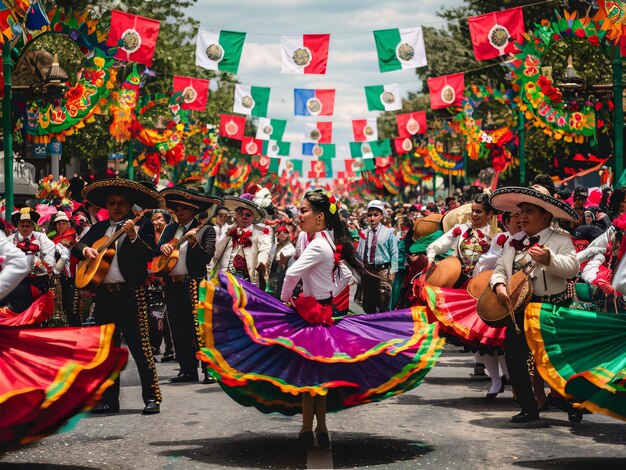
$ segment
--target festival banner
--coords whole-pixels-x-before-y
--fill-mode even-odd
[[[38,3],[32,3],[27,13],[25,25],[28,30],[32,31],[36,31],[46,26],[50,25],[50,21],[47,16],[41,5],[37,2]]]
[[[390,84],[386,85],[370,86],[364,88],[367,102],[368,110],[373,111],[396,111],[402,109],[402,101],[400,95],[400,89],[398,84]]]
[[[398,70],[422,67],[427,65],[422,27],[414,28],[378,30],[373,32],[377,51],[380,72],[386,72]]]
[[[195,110],[204,111],[208,100],[209,86],[209,80],[188,77],[176,76],[173,77],[173,93],[182,93],[183,102],[180,107],[184,110]]]
[[[266,117],[268,107],[271,88],[267,87],[259,87],[246,85],[236,84],[235,89],[235,95],[233,111],[237,113],[256,116]]]
[[[398,131],[398,136],[404,138],[413,136],[417,134],[425,134],[427,130],[426,112],[414,112],[412,113],[400,114],[396,115],[396,119]]]
[[[296,36],[281,36],[281,49],[282,73],[289,74],[325,74],[327,65],[330,35],[326,34],[305,34]]]
[[[335,144],[329,144],[307,143],[302,143],[302,154],[305,156],[311,156],[319,158],[335,158],[336,153]]]
[[[461,105],[465,88],[464,79],[464,73],[459,73],[453,74],[427,79],[430,95],[431,109],[443,109],[452,106],[457,106]]]
[[[112,12],[110,28],[108,38],[106,44],[109,46],[119,46],[117,51],[115,57],[122,60],[136,62],[151,67],[160,25],[159,21],[115,10]]]
[[[318,122],[314,123],[304,123],[304,142],[314,142],[322,144],[327,144],[332,142],[332,122]]]
[[[224,114],[220,114],[220,136],[221,136],[238,140],[242,140],[244,136],[246,120],[246,118],[241,116],[236,116]]]
[[[294,89],[294,114],[297,116],[328,116],[332,115],[334,111],[335,89]]]
[[[399,137],[394,139],[394,145],[396,154],[401,155],[408,153],[412,151],[414,146],[411,137]]]
[[[263,141],[252,137],[243,137],[241,144],[241,152],[248,155],[261,155],[263,148]]]
[[[272,119],[265,117],[258,117],[257,127],[256,138],[264,140],[275,140],[279,141],[282,140],[286,127],[287,121],[283,120]]]
[[[332,177],[332,167],[329,161],[323,160],[317,160],[311,162],[311,168],[308,173],[308,177],[312,179]]]
[[[377,118],[367,118],[369,119],[355,120],[352,121],[353,127],[354,140],[357,142],[375,141],[378,140]]]
[[[262,155],[271,157],[280,156],[289,156],[290,150],[290,142],[284,142],[273,140],[262,140],[262,149],[261,151]]]
[[[367,142],[350,142],[350,150],[352,158],[373,157],[382,157],[391,155],[390,139],[384,139],[379,141]]]
[[[269,172],[270,173],[278,174],[281,163],[281,158],[272,158],[266,155],[262,155],[258,157],[254,157],[253,161],[255,165],[261,172],[262,176],[263,176]]]
[[[515,48],[515,42],[522,43],[524,39],[523,35],[525,31],[524,24],[523,12],[521,7],[518,7],[501,11],[497,11],[477,16],[470,17],[467,19],[474,52],[475,56],[477,60],[489,60],[503,55],[510,51],[509,48]]]
[[[244,43],[246,37],[246,33],[237,32],[205,28],[199,28],[197,36],[196,47],[196,65],[206,69],[223,71],[237,74]]]

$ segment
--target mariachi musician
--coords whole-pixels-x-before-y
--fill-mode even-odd
[[[95,276],[104,277],[99,286],[95,288],[95,320],[98,325],[115,323],[115,344],[120,345],[122,333],[136,363],[141,382],[144,405],[143,414],[154,414],[160,412],[161,394],[153,354],[150,346],[145,283],[148,275],[147,265],[156,250],[153,225],[141,217],[134,218],[131,211],[134,204],[144,209],[163,207],[163,198],[157,191],[141,184],[125,179],[114,178],[97,181],[83,188],[83,196],[89,203],[108,210],[109,218],[95,224],[91,228],[72,249],[72,254],[81,260],[98,258],[98,251],[92,246],[104,237],[109,238],[124,231],[113,245],[115,253],[108,268],[98,272]],[[113,386],[106,390],[100,404],[92,411],[96,413],[119,412],[119,377]],[[80,277],[77,272],[77,286]]]
[[[569,288],[567,280],[576,276],[579,270],[579,264],[574,246],[569,235],[553,230],[552,225],[553,217],[572,222],[578,219],[577,213],[568,204],[554,198],[554,184],[550,178],[539,175],[530,188],[516,187],[507,187],[498,189],[491,194],[490,202],[494,208],[505,211],[520,211],[523,231],[513,235],[505,245],[490,281],[491,286],[501,304],[510,305],[511,301],[507,287],[514,273],[521,271],[529,272],[533,290],[531,301],[549,303],[561,306],[568,306],[573,296],[573,289]],[[531,381],[527,362],[530,356],[530,351],[525,337],[524,318],[524,308],[518,308],[515,312],[515,322],[518,328],[511,324],[506,327],[505,342],[505,356],[511,383],[516,393],[522,409],[520,413],[512,417],[512,422],[521,423],[539,419],[539,412]],[[568,411],[570,421],[580,421],[582,415],[571,407]]]
[[[180,371],[177,377],[171,379],[170,383],[198,382],[198,362],[196,354],[200,347],[200,340],[197,335],[198,328],[197,319],[194,315],[198,297],[198,282],[207,275],[207,266],[215,253],[216,233],[212,226],[199,227],[197,216],[221,204],[222,199],[216,196],[206,196],[194,190],[180,187],[173,187],[161,191],[168,209],[172,211],[178,223],[171,223],[164,230],[159,241],[157,255],[170,257],[174,254],[178,255],[178,260],[172,270],[164,275],[165,284],[164,291],[168,318]],[[204,383],[213,383],[205,371]]]

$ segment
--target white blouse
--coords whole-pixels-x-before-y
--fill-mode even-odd
[[[339,271],[335,274],[333,283],[333,269],[335,268],[334,255],[335,247],[331,231],[316,232],[313,239],[308,243],[298,259],[287,269],[281,295],[281,300],[285,301],[289,300],[296,285],[302,278],[303,286],[303,295],[313,297],[318,300],[328,299],[337,295],[346,287],[351,278],[350,270],[341,261]]]

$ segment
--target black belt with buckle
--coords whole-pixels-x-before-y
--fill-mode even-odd
[[[388,269],[391,267],[391,263],[384,263],[380,264],[365,264],[365,267],[369,270],[374,269],[372,270],[377,270]]]
[[[129,290],[130,286],[126,283],[111,283],[107,284],[103,284],[99,287],[104,291],[109,294],[125,292],[125,291]]]
[[[570,299],[573,297],[573,293],[568,289],[560,293],[551,295],[541,296],[533,295],[531,299],[532,302],[540,302],[545,303],[558,304],[565,301]]]

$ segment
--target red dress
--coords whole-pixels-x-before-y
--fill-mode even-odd
[[[81,328],[34,328],[26,326],[40,324],[53,313],[52,291],[48,291],[23,313],[17,315],[5,308],[0,310],[0,450],[6,449],[37,440],[56,431],[71,418],[90,409],[98,402],[104,390],[109,387],[127,362],[127,350],[113,346],[114,324]]]

